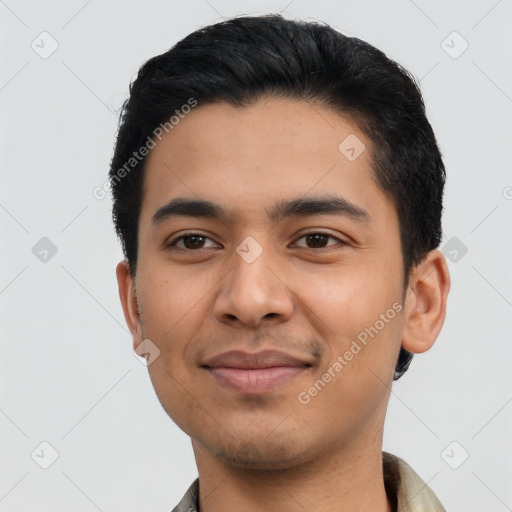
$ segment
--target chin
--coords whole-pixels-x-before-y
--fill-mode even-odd
[[[302,462],[301,451],[300,447],[293,443],[289,436],[284,436],[280,439],[270,439],[262,435],[248,439],[244,439],[239,434],[238,439],[229,438],[221,439],[201,439],[195,438],[205,449],[217,458],[224,460],[226,464],[241,469],[261,471],[269,471],[290,469],[296,466]]]

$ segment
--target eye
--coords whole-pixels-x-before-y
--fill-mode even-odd
[[[165,247],[176,247],[182,250],[199,252],[204,249],[209,247],[205,245],[209,240],[214,245],[210,245],[210,247],[218,245],[212,239],[201,233],[197,232],[190,232],[182,235],[165,245]],[[296,247],[303,247],[317,250],[321,250],[332,245],[348,245],[344,241],[328,233],[320,232],[312,232],[302,235],[298,240],[304,239],[306,245],[301,245],[295,244]],[[330,244],[326,243],[331,239],[338,242],[338,244]]]
[[[325,243],[328,239],[332,239],[338,242],[343,245],[347,245],[344,241],[327,233],[319,232],[311,232],[304,235],[297,240],[305,239],[306,244],[298,247],[305,247],[315,249],[322,249],[326,247]],[[329,244],[332,245],[337,245],[335,244]]]
[[[207,239],[215,244],[212,239],[200,233],[194,232],[190,232],[185,234],[178,237],[171,242],[165,245],[168,247],[177,247],[183,250],[189,250],[193,251],[198,249],[200,250],[205,248],[204,244]],[[182,246],[177,245],[183,242]]]

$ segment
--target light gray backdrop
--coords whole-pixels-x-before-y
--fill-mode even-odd
[[[0,210],[1,238],[0,299],[1,311],[0,512],[123,512],[171,510],[197,474],[189,439],[167,418],[154,393],[145,366],[133,355],[118,296],[114,265],[123,257],[110,220],[110,197],[98,201],[91,191],[105,182],[117,127],[116,114],[140,65],[198,27],[238,14],[260,14],[281,11],[287,17],[326,21],[344,33],[365,39],[411,70],[421,82],[429,116],[444,155],[448,175],[443,246],[449,259],[452,281],[446,324],[433,350],[415,358],[408,375],[394,385],[385,431],[385,449],[405,458],[438,495],[449,512],[512,511],[512,413],[511,340],[512,286],[511,256],[512,176],[511,171],[512,101],[512,0],[449,1],[395,0],[237,1],[233,0],[149,1],[80,0],[40,2],[0,0],[0,17],[2,46],[0,88],[1,169]]]

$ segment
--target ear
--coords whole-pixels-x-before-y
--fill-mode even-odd
[[[421,353],[430,349],[436,340],[443,325],[446,312],[447,298],[450,287],[450,277],[446,260],[444,254],[438,250],[433,250],[414,268],[410,275],[405,302],[405,325],[402,340],[402,347],[412,353]]]
[[[124,260],[116,266],[116,272],[120,298],[126,322],[133,336],[133,350],[143,341],[141,322],[137,301],[135,284],[130,272],[128,262]]]

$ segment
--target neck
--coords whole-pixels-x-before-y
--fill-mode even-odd
[[[304,510],[311,512],[359,512],[371,510],[375,512],[393,512],[385,491],[382,464],[382,438],[376,442],[366,443],[352,443],[317,458],[287,469],[266,471],[236,467],[227,462],[216,457],[197,442],[193,441],[194,451],[198,468],[200,485],[200,512],[213,512],[231,510],[244,510],[244,512],[264,512],[268,511],[293,512]]]

